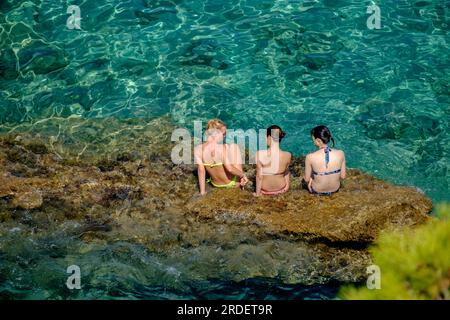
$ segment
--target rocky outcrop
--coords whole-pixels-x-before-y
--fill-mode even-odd
[[[24,237],[53,235],[58,230],[65,230],[61,237],[77,237],[85,243],[105,244],[119,241],[143,245],[152,252],[163,253],[168,258],[190,266],[194,255],[197,262],[185,276],[190,278],[214,278],[240,280],[256,277],[279,277],[283,282],[311,284],[331,281],[357,281],[365,277],[365,267],[371,262],[366,247],[382,230],[400,227],[410,227],[428,220],[427,214],[431,209],[431,201],[414,188],[393,185],[356,170],[351,170],[340,192],[330,197],[314,197],[300,187],[304,159],[296,157],[291,165],[292,191],[282,196],[257,198],[252,196],[252,182],[244,191],[210,189],[205,197],[198,196],[194,165],[173,165],[170,158],[172,124],[167,117],[148,122],[138,120],[122,121],[111,119],[83,120],[79,118],[44,120],[38,126],[25,124],[8,129],[0,138],[0,238],[13,230],[22,230]],[[249,177],[253,178],[254,168],[246,167]],[[77,222],[71,227],[66,227],[69,221]]]
[[[282,196],[254,198],[251,193],[252,183],[245,191],[235,190],[211,190],[207,197],[196,197],[196,181],[193,174],[194,166],[174,166],[170,160],[170,143],[163,134],[171,125],[160,125],[159,131],[161,144],[144,142],[152,135],[143,133],[133,149],[129,139],[123,140],[105,141],[93,150],[82,149],[85,154],[80,159],[82,139],[73,146],[48,144],[44,141],[29,140],[24,136],[10,137],[2,142],[2,173],[0,187],[0,197],[9,197],[9,206],[13,208],[31,209],[40,208],[46,198],[59,198],[71,203],[110,206],[119,201],[148,199],[156,196],[161,206],[179,207],[186,214],[193,214],[206,219],[221,219],[225,222],[255,224],[262,225],[269,234],[291,234],[306,240],[320,240],[336,242],[372,242],[381,230],[394,227],[413,226],[425,221],[432,205],[431,201],[416,189],[393,185],[356,170],[351,170],[340,192],[330,197],[312,196],[300,187],[300,178],[303,173],[302,158],[294,159],[291,169],[293,177],[292,190]],[[114,143],[117,152],[102,155]],[[96,126],[89,126],[87,137],[96,133]],[[252,169],[248,168],[249,175],[252,180]],[[80,131],[78,136],[83,137],[84,132]],[[77,153],[76,159],[69,153]],[[148,126],[154,132],[155,126]],[[144,157],[146,151],[151,156]],[[148,146],[147,151],[141,145]],[[158,208],[152,205],[148,209]]]
[[[255,198],[248,192],[241,192],[237,190],[216,190],[210,195],[189,204],[188,211],[208,219],[219,219],[226,216],[231,221],[238,219],[240,223],[256,223],[264,226],[268,232],[276,234],[286,233],[302,239],[337,242],[350,242],[367,243],[373,241],[382,230],[399,227],[411,227],[426,221],[432,205],[430,200],[414,188],[395,186],[372,177],[355,170],[350,170],[347,179],[339,192],[330,197],[311,196],[306,190],[299,190],[295,188],[285,195],[274,197],[263,197]]]

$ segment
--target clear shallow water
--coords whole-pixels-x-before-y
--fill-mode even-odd
[[[16,240],[21,243],[10,246],[2,253],[0,299],[270,299],[329,299],[335,297],[339,288],[338,281],[315,285],[287,284],[277,278],[252,278],[239,281],[220,280],[216,278],[206,279],[190,278],[186,276],[191,268],[182,266],[176,259],[150,252],[147,248],[127,242],[116,242],[107,246],[88,245],[69,238],[31,240],[30,241]],[[72,264],[78,265],[82,271],[81,290],[68,290],[65,285],[67,277],[66,268]]]
[[[170,238],[177,237],[177,227],[187,221],[181,214],[149,213],[150,219],[157,227],[152,228],[151,223],[141,224],[137,221],[126,227],[129,231],[126,236],[119,231],[88,233],[84,222],[69,221],[55,224],[49,216],[46,222],[40,220],[36,211],[31,215],[25,211],[15,213],[22,224],[13,221],[5,222],[0,226],[0,299],[327,299],[334,298],[343,279],[353,279],[352,270],[345,252],[328,255],[321,253],[320,247],[299,242],[255,236],[246,227],[236,227],[214,223],[209,225],[204,222],[195,224],[192,228],[198,231],[182,236],[198,238],[199,244],[194,246],[188,240],[174,244]],[[81,290],[66,289],[67,269],[72,264],[81,268]],[[154,243],[139,244],[136,235],[146,235],[145,231],[153,233]],[[207,236],[209,227],[214,229],[216,236]],[[158,215],[164,215],[162,222],[155,223]]]
[[[381,30],[369,30],[366,26],[368,2],[336,0],[318,1],[153,1],[101,1],[70,1],[81,8],[81,30],[67,30],[67,1],[2,1],[0,5],[0,122],[5,125],[59,116],[66,117],[76,114],[86,117],[159,117],[168,113],[181,126],[192,127],[192,121],[218,117],[226,121],[230,128],[259,128],[279,123],[287,133],[285,147],[298,155],[313,150],[308,135],[311,126],[327,124],[335,135],[338,147],[346,151],[348,164],[394,182],[419,187],[435,201],[449,200],[449,119],[450,115],[449,2],[444,0],[424,1],[376,1],[381,10]]]

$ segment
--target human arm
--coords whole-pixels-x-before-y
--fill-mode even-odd
[[[288,161],[285,170],[284,178],[285,180],[285,186],[283,190],[286,191],[288,191],[290,186],[290,174],[289,167],[291,160],[291,154],[289,153],[288,157]]]
[[[206,177],[206,171],[202,158],[202,149],[201,145],[197,147],[196,147],[194,151],[194,156],[196,161],[197,167],[198,179],[200,194],[205,196],[206,192],[206,181],[205,183]]]
[[[261,195],[262,181],[263,177],[262,176],[262,165],[260,161],[259,160],[259,152],[257,152],[256,157],[256,187],[255,194],[256,196],[260,196]]]
[[[305,182],[309,183],[312,178],[311,179],[312,173],[312,169],[311,160],[309,155],[307,155],[305,159],[305,163],[304,178]]]
[[[239,148],[237,145],[230,145],[232,146],[225,145],[224,168],[229,172],[234,175],[239,177],[241,181],[241,185],[245,185],[248,181],[242,169],[242,165],[240,160],[241,156]]]
[[[305,164],[304,179],[308,186],[308,188],[311,192],[312,176],[312,166],[311,162],[310,155],[307,155],[305,159]]]
[[[340,177],[341,179],[345,179],[346,177],[346,165],[345,154],[343,151],[343,160],[341,166],[341,170]]]

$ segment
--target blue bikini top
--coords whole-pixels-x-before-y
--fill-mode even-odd
[[[323,148],[325,153],[325,160],[326,168],[328,168],[329,158],[329,152],[331,152],[331,148],[328,146],[327,146]]]
[[[331,148],[328,146],[324,147],[323,147],[325,155],[325,162],[326,168],[328,168],[329,158],[329,153],[331,152]],[[327,172],[323,172],[319,173],[314,171],[312,171],[312,175],[328,175],[338,173],[342,172],[341,171],[341,169],[338,169],[333,171]]]

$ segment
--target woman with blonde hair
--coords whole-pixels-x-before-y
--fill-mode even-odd
[[[197,166],[200,195],[206,195],[206,182],[209,182],[215,187],[220,188],[234,188],[243,187],[248,181],[243,171],[241,154],[237,144],[224,144],[223,142],[226,131],[226,126],[224,122],[218,119],[213,119],[208,121],[206,129],[206,142],[195,147],[194,152],[195,159]],[[206,171],[211,178],[206,181]]]

